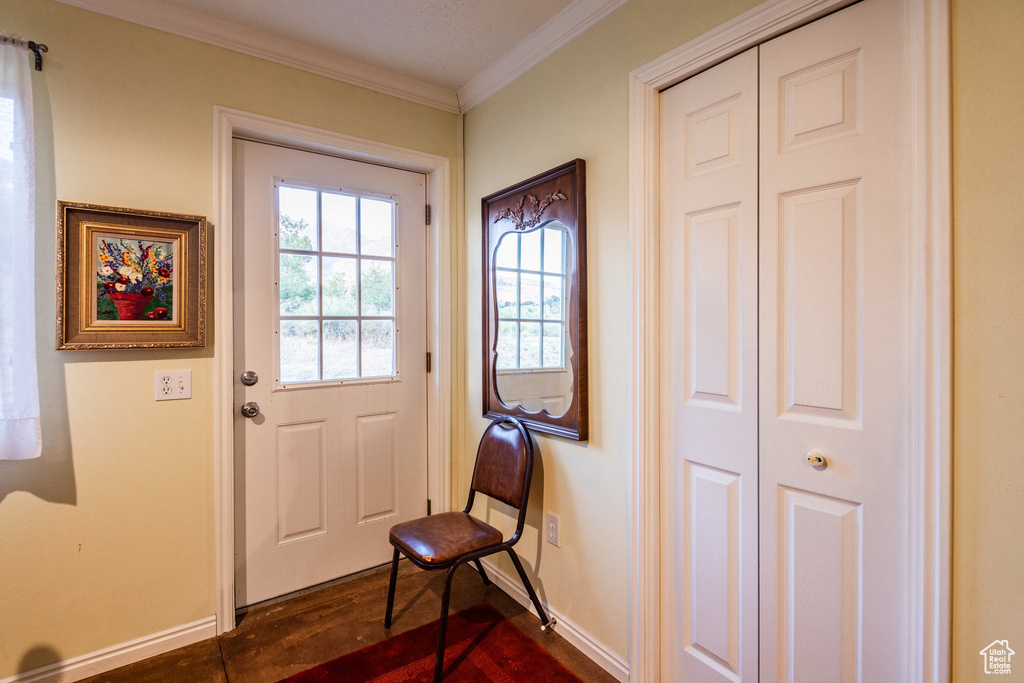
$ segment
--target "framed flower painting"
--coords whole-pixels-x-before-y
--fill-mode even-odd
[[[198,347],[205,346],[206,290],[206,217],[59,201],[58,205],[57,350],[114,348],[121,349],[175,347]]]

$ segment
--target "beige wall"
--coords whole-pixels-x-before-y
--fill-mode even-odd
[[[219,104],[450,157],[458,167],[461,155],[458,118],[452,115],[42,0],[2,0],[0,27],[51,45],[44,73],[35,75],[39,177],[37,325],[45,441],[42,460],[0,465],[0,678],[205,617],[214,612],[211,352],[52,352],[54,215],[55,198],[193,213],[212,214],[212,106]],[[466,115],[466,232],[455,231],[460,266],[457,346],[465,363],[456,368],[454,499],[464,501],[475,443],[485,423],[480,416],[479,197],[578,156],[588,161],[592,438],[586,445],[540,435],[541,458],[527,534],[520,547],[525,562],[538,573],[540,595],[622,657],[628,652],[629,370],[631,306],[627,200],[627,72],[756,5],[757,0],[631,0],[626,6]],[[980,680],[980,649],[996,638],[1024,645],[1024,596],[1018,588],[1024,568],[1024,392],[1024,365],[1017,350],[1024,335],[1024,148],[1024,95],[1019,89],[1024,5],[1017,0],[953,0],[954,116],[955,435],[953,648],[955,681]],[[156,405],[149,399],[155,369],[192,368],[195,398]],[[543,509],[561,515],[562,548],[542,544],[537,536]]]
[[[470,443],[482,430],[479,339],[480,330],[479,197],[578,156],[588,163],[588,190],[592,437],[588,445],[539,436],[543,468],[531,522],[539,525],[541,509],[561,514],[562,547],[554,548],[527,534],[524,554],[534,564],[548,601],[620,655],[627,652],[630,340],[631,302],[627,203],[627,73],[758,3],[749,1],[635,0],[466,115],[466,246],[467,376],[465,440]],[[1020,524],[1024,510],[1024,367],[1019,348],[1024,337],[1024,254],[1024,95],[1019,85],[1024,56],[1024,4],[1017,0],[953,0],[955,271],[955,432],[953,652],[955,681],[980,678],[981,649],[997,638],[1008,638],[1011,646],[1024,647],[1024,526]],[[459,490],[468,486],[471,461],[464,457],[457,468]]]
[[[1018,0],[952,0],[953,37],[954,273],[954,467],[953,660],[955,681],[982,680],[980,650],[996,639],[1006,639],[1018,654],[1012,662],[1016,678],[1024,679],[1024,468],[1024,191],[1024,94],[1021,71],[1024,66],[1024,4]]]
[[[626,5],[466,115],[466,287],[465,291],[467,399],[463,455],[454,468],[456,491],[467,491],[472,465],[472,447],[487,422],[481,417],[481,331],[480,198],[521,180],[578,157],[587,162],[590,380],[590,439],[586,444],[539,434],[540,470],[534,480],[527,531],[519,548],[524,561],[537,572],[540,596],[622,658],[628,658],[630,444],[631,434],[631,245],[628,232],[628,72],[758,4],[755,0],[631,0]],[[560,548],[540,541],[538,536],[545,510],[560,515]],[[499,510],[491,510],[490,517],[508,522]],[[516,575],[509,561],[502,561],[504,571]]]
[[[59,199],[207,215],[213,212],[213,106],[221,105],[449,157],[457,179],[461,160],[458,116],[45,0],[1,0],[0,28],[49,45],[44,72],[34,75],[38,167],[37,252],[37,326],[45,455],[37,461],[0,463],[0,678],[94,651],[215,614],[212,400],[212,346],[204,350],[54,352],[55,201]],[[156,404],[152,398],[155,370],[192,369],[193,399]]]

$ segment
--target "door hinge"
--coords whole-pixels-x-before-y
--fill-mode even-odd
[[[431,372],[432,362],[431,353],[427,351],[426,356],[426,372],[429,373]]]
[[[432,512],[432,501],[428,497],[427,502],[427,516],[430,516]]]
[[[425,217],[426,225],[430,226],[431,222],[431,207],[428,203],[426,206]]]

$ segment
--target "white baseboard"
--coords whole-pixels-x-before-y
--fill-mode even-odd
[[[629,662],[613,652],[577,624],[549,605],[544,606],[556,622],[554,627],[555,631],[620,682],[625,683],[629,680]],[[492,582],[535,615],[537,615],[527,592],[517,576],[513,577],[505,573],[485,558],[482,562]]]
[[[102,673],[216,636],[216,616],[210,616],[202,619],[87,654],[62,661],[0,680],[0,683],[69,683]]]

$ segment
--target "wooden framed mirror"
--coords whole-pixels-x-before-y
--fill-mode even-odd
[[[534,430],[578,440],[588,439],[588,415],[585,178],[585,161],[577,159],[482,199],[483,245],[483,377],[484,415],[491,418],[506,415],[517,417]]]

